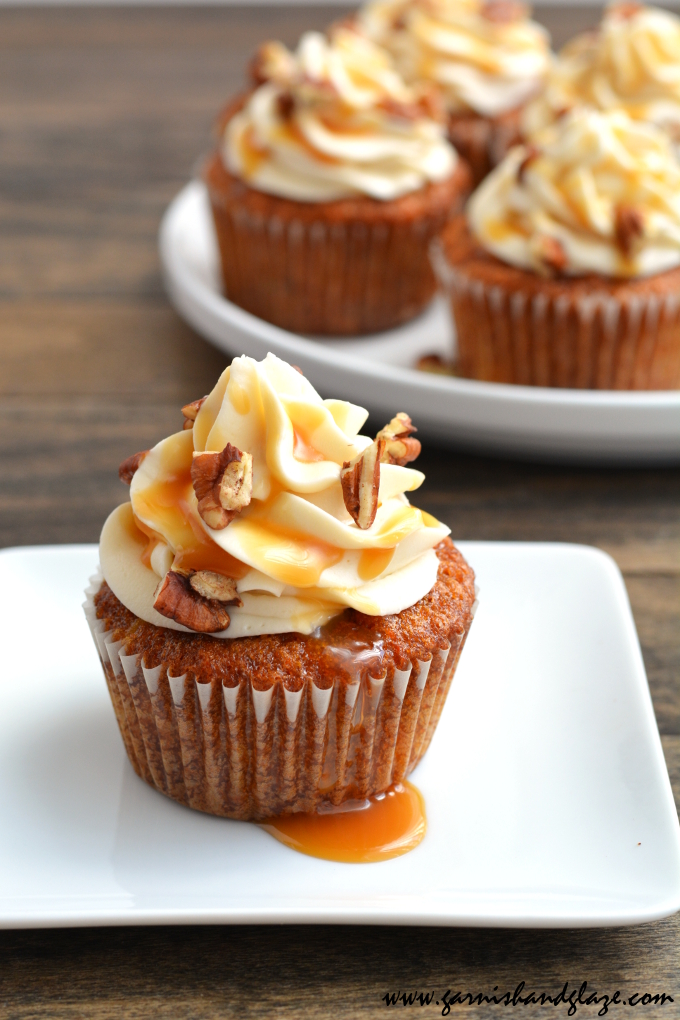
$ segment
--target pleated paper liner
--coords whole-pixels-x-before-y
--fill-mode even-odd
[[[641,287],[638,280],[616,294],[604,288],[587,293],[570,278],[560,288],[551,280],[544,289],[526,289],[487,282],[466,272],[465,265],[451,265],[439,240],[432,244],[431,255],[440,283],[449,295],[458,343],[457,375],[484,381],[553,387],[617,390],[660,390],[680,387],[680,293],[672,289],[665,293]]]
[[[379,332],[399,325],[417,316],[433,297],[437,285],[428,258],[428,243],[440,232],[452,214],[460,209],[469,189],[469,170],[460,161],[451,178],[389,203],[363,198],[326,203],[296,202],[254,191],[226,173],[217,154],[208,161],[204,176],[208,186],[219,248],[225,296],[256,316],[288,330],[304,334],[357,335]]]
[[[112,704],[130,762],[139,776],[162,793],[187,806],[216,815],[252,821],[290,812],[330,810],[346,802],[363,800],[406,778],[427,750],[441,713],[468,630],[457,633],[446,647],[436,648],[430,658],[412,662],[406,670],[388,669],[382,676],[356,675],[344,669],[327,689],[318,688],[309,677],[296,692],[279,682],[264,691],[245,681],[228,687],[219,679],[199,684],[190,672],[174,677],[163,663],[147,666],[144,654],[125,655],[120,632],[108,631],[97,617],[93,599],[103,580],[99,574],[91,579],[84,608],[100,657]]]

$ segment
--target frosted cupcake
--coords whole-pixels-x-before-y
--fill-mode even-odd
[[[318,810],[380,793],[409,774],[430,744],[472,618],[474,598],[473,573],[450,541],[447,527],[409,504],[405,494],[419,487],[424,475],[409,465],[421,449],[408,415],[398,414],[373,440],[359,434],[367,412],[345,401],[323,400],[294,368],[269,355],[263,362],[237,357],[208,397],[184,408],[186,428],[125,462],[120,473],[130,484],[130,500],[115,510],[104,525],[100,546],[102,578],[95,579],[86,606],[127,753],[138,775],[167,796],[205,812],[244,819]]]
[[[680,386],[680,167],[668,137],[653,126],[631,120],[622,110],[607,114],[578,108],[544,131],[533,146],[517,146],[473,194],[466,214],[449,225],[434,253],[440,276],[450,293],[459,346],[459,374],[475,379],[549,386],[609,389],[670,389]]]
[[[564,47],[552,67],[543,92],[525,110],[522,120],[523,134],[529,138],[577,105],[603,110],[624,109],[632,119],[655,124],[668,133],[676,145],[680,142],[680,18],[671,12],[634,3],[621,3],[608,8],[598,30],[580,35]]]
[[[407,81],[433,83],[440,90],[449,114],[449,134],[455,147],[471,166],[477,184],[505,151],[507,139],[516,136],[521,108],[540,88],[550,64],[550,41],[546,30],[528,18],[528,8],[513,0],[376,0],[361,11],[357,22],[370,38],[384,46],[393,54],[397,67]]]
[[[338,27],[329,39],[315,32],[304,35],[295,54],[276,42],[263,46],[253,63],[257,86],[251,94],[234,102],[221,119],[219,146],[205,168],[219,246],[226,297],[248,311],[290,331],[313,334],[357,335],[388,329],[416,316],[434,295],[435,283],[427,256],[428,245],[460,207],[468,189],[468,171],[447,140],[428,91],[407,87],[393,68],[388,55],[352,30]]]

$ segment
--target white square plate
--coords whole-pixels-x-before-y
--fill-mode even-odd
[[[622,578],[612,560],[597,550],[568,544],[460,543],[481,585],[480,607],[432,747],[413,777],[426,799],[429,831],[420,847],[404,857],[369,865],[337,864],[298,855],[255,826],[201,815],[167,800],[138,779],[127,762],[81,606],[83,588],[98,559],[95,546],[19,548],[0,553],[0,605],[2,664],[0,679],[0,924],[4,927],[185,922],[343,922],[468,925],[583,926],[635,923],[665,916],[680,908],[680,840],[678,823],[632,617]]]

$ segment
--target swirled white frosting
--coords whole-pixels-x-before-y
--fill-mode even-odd
[[[230,627],[214,637],[229,638],[294,631],[309,633],[349,606],[372,616],[399,613],[426,595],[437,580],[438,560],[434,548],[449,532],[449,528],[410,505],[404,493],[419,487],[425,477],[418,470],[391,464],[381,464],[379,506],[373,526],[362,531],[346,511],[340,481],[341,464],[364,450],[372,440],[358,434],[368,412],[343,400],[322,400],[308,381],[289,365],[270,354],[261,363],[245,356],[234,359],[202,406],[193,428],[168,437],[150,451],[133,477],[130,502],[112,512],[102,531],[100,553],[103,575],[118,599],[139,617],[155,625],[183,631],[187,628],[159,614],[153,607],[155,588],[170,566],[213,570],[236,577],[242,607],[229,606]],[[194,451],[222,450],[228,442],[253,456],[253,497],[251,503],[223,530],[211,530],[200,517],[189,472]]]
[[[638,277],[656,274],[680,265],[680,167],[667,136],[656,127],[631,120],[622,110],[606,113],[577,108],[538,136],[536,147],[517,146],[476,190],[467,207],[471,231],[486,249],[509,264],[545,273],[557,250],[564,262],[558,269],[568,275],[595,273],[610,277]]]
[[[225,167],[255,189],[297,201],[323,202],[361,195],[389,201],[451,176],[458,156],[445,138],[445,131],[421,97],[400,78],[387,54],[354,31],[338,27],[329,38],[314,32],[304,34],[294,55],[278,43],[267,44],[259,53],[259,71],[266,80],[250,96],[243,107],[227,124],[221,150]]]
[[[359,13],[359,25],[368,36],[388,49],[405,79],[410,82],[423,81],[433,82],[442,90],[448,107],[453,112],[472,111],[486,117],[498,116],[520,106],[535,93],[548,70],[550,59],[550,41],[546,30],[526,17],[526,9],[512,0],[486,3],[481,0],[374,0]]]
[[[523,115],[524,136],[531,137],[565,111],[580,104],[602,110],[623,109],[634,119],[654,123],[668,132],[675,141],[680,140],[680,18],[672,12],[625,2],[609,7],[598,30],[578,36],[563,48],[552,67],[543,92],[528,106]]]

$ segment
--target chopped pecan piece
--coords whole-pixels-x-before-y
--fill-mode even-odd
[[[641,211],[631,206],[617,205],[615,212],[615,222],[614,226],[616,241],[623,254],[628,257],[631,253],[635,240],[643,234],[644,228],[644,219]]]
[[[535,145],[528,145],[526,148],[526,152],[524,157],[520,163],[517,170],[517,179],[519,183],[523,183],[525,179],[526,171],[532,162],[536,160],[540,154],[540,150]]]
[[[445,360],[440,354],[431,354],[421,356],[416,363],[416,368],[420,371],[441,375],[454,375],[455,371],[454,362]]]
[[[242,452],[228,443],[221,452],[194,453],[191,469],[191,476],[198,503],[198,512],[205,523],[216,531],[226,527],[242,509],[249,505],[252,495],[252,455]]]
[[[221,603],[242,606],[242,601],[238,595],[236,579],[213,571],[202,570],[190,573],[189,577],[191,588],[204,598],[217,600]]]
[[[146,450],[137,453],[129,457],[120,464],[118,473],[120,480],[125,484],[130,485],[134,475],[143,460],[150,451]]]
[[[423,83],[419,89],[418,104],[420,111],[420,115],[439,122],[444,122],[446,118],[446,109],[441,92],[436,88]]]
[[[261,44],[250,61],[248,71],[252,81],[257,86],[269,81],[274,81],[280,84],[287,84],[296,78],[297,70],[295,58],[282,43],[271,41]]]
[[[380,481],[380,464],[384,450],[384,441],[376,440],[364,451],[350,462],[343,463],[341,474],[341,482],[343,497],[347,511],[360,529],[367,530],[373,523],[377,512]]]
[[[423,111],[419,104],[413,101],[409,102],[400,101],[392,98],[387,98],[381,101],[380,106],[388,115],[406,121],[415,121],[423,116]]]
[[[566,253],[560,241],[549,235],[540,234],[535,236],[535,250],[539,263],[540,268],[545,272],[552,274],[559,274],[566,268],[567,262],[567,258]]]
[[[376,436],[376,441],[383,441],[381,461],[402,466],[418,457],[421,451],[421,445],[419,440],[411,438],[412,433],[417,431],[409,416],[403,412],[399,412]]]
[[[201,398],[183,406],[181,409],[185,419],[183,427],[183,430],[191,429],[200,409],[207,398],[206,396]]]
[[[527,9],[526,5],[515,0],[487,0],[481,11],[482,17],[491,22],[502,24],[508,24],[521,20],[527,16]]]
[[[614,15],[623,20],[630,20],[643,10],[643,5],[635,2],[622,2],[612,6],[609,11],[610,15]]]
[[[162,615],[198,632],[211,633],[227,629],[230,623],[230,617],[222,602],[215,599],[205,598],[192,588],[189,576],[171,569],[161,581],[155,593],[154,608]]]
[[[295,99],[291,92],[282,92],[278,97],[276,103],[277,111],[282,120],[286,121],[290,120],[295,108]]]
[[[267,82],[271,76],[271,72],[267,45],[263,44],[255,51],[250,60],[247,67],[247,73],[254,86],[259,86]]]
[[[353,12],[333,21],[327,29],[327,34],[330,39],[339,31],[343,29],[360,33],[359,20],[356,13]]]

